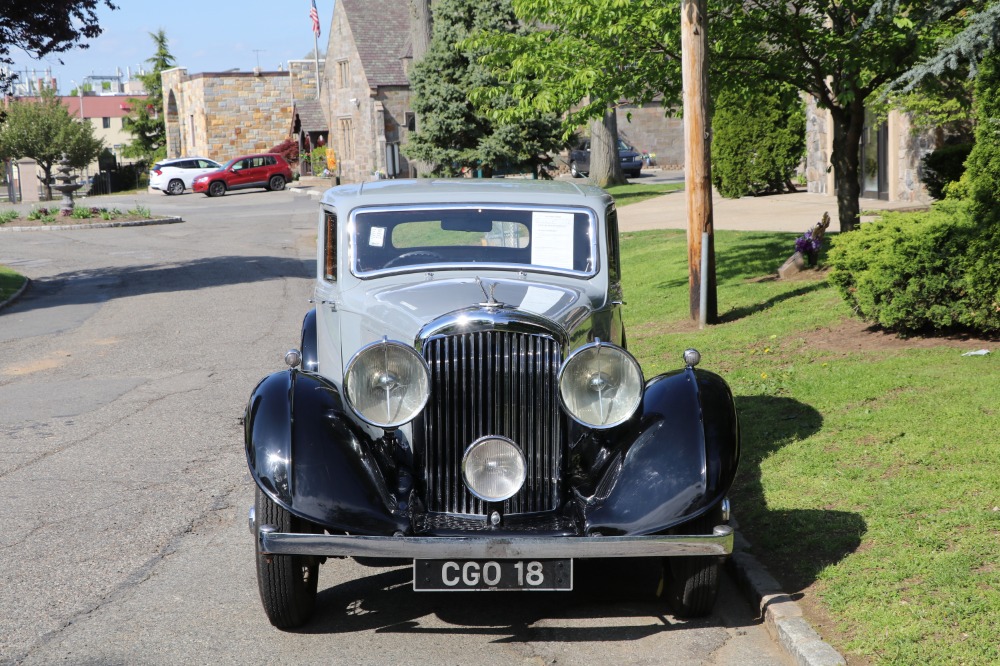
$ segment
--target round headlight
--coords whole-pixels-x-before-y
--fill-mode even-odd
[[[429,370],[425,361],[413,348],[401,343],[385,339],[362,348],[348,363],[344,379],[344,392],[349,406],[365,422],[381,428],[394,428],[409,422],[418,415],[425,405],[429,396]]]
[[[577,350],[567,359],[559,373],[559,384],[560,398],[563,406],[572,417],[583,424],[593,428],[609,428],[621,424],[633,415],[641,400],[644,381],[638,362],[624,349],[598,340]]]
[[[463,478],[468,488],[477,497],[488,502],[498,502],[510,498],[520,490],[526,478],[526,464],[523,454],[513,441],[499,436],[486,436],[475,441],[467,448],[462,461]]]

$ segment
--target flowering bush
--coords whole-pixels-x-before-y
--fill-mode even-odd
[[[822,246],[822,239],[812,237],[812,232],[808,231],[800,237],[795,240],[795,251],[801,253],[803,256],[810,257],[813,262],[815,258]]]

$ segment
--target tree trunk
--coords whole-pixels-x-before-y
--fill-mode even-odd
[[[853,231],[859,226],[861,185],[860,176],[860,148],[864,122],[864,109],[862,104],[853,104],[847,109],[832,112],[834,131],[832,162],[833,166],[841,232]]]
[[[591,126],[591,143],[589,177],[597,185],[603,188],[612,185],[626,184],[627,181],[622,170],[617,147],[618,142],[617,121],[614,108],[606,110],[602,121],[592,121]]]
[[[42,164],[41,167],[43,171],[44,177],[44,183],[46,190],[46,196],[48,201],[53,201],[52,192],[52,180],[51,171],[52,167]]]

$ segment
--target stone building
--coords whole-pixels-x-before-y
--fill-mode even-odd
[[[335,5],[330,29],[321,99],[330,130],[328,149],[333,146],[338,160],[338,174],[344,182],[357,182],[383,177],[407,177],[416,175],[415,169],[400,152],[400,147],[414,128],[414,116],[411,111],[408,69],[413,59],[410,15],[407,3],[396,0],[339,0]]]
[[[292,60],[285,71],[269,71],[202,73],[188,75],[186,68],[180,67],[162,72],[168,157],[197,155],[224,161],[242,154],[269,150],[288,138],[295,100],[313,100],[317,97],[315,63],[311,60]]]
[[[930,196],[920,179],[921,159],[936,147],[934,132],[914,133],[908,115],[893,110],[883,124],[871,115],[867,118],[861,146],[861,168],[862,198],[879,199],[892,201],[926,203],[930,201]],[[809,192],[835,196],[836,190],[831,162],[833,141],[833,127],[829,112],[818,108],[813,97],[806,96],[807,127],[806,134],[806,168],[807,188]]]

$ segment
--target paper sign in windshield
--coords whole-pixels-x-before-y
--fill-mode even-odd
[[[574,227],[574,217],[572,213],[547,212],[537,212],[532,213],[531,244],[531,264],[568,269],[573,269]]]
[[[385,227],[372,227],[370,231],[369,245],[373,247],[382,247],[384,243],[385,231]]]

